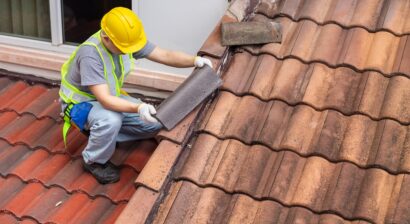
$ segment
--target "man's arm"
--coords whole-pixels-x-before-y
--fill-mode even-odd
[[[88,86],[91,91],[96,97],[98,101],[105,109],[120,112],[138,113],[138,109],[141,104],[136,104],[116,96],[112,96],[110,93],[109,88],[107,84],[101,84],[97,85]]]
[[[108,110],[120,112],[139,113],[142,119],[148,122],[158,122],[152,115],[156,114],[156,110],[152,105],[144,103],[136,104],[116,96],[112,96],[109,91],[109,88],[107,84],[101,84],[89,86],[91,92],[95,95],[97,99],[104,108]]]
[[[195,60],[195,56],[192,56],[183,52],[166,50],[157,46],[154,49],[147,57],[149,60],[153,61],[170,66],[183,68],[186,67],[193,67],[194,65]]]

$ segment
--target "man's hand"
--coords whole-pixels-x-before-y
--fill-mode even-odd
[[[202,66],[207,65],[212,68],[213,66],[212,67],[212,62],[208,59],[203,57],[197,56],[196,56],[194,60],[194,63],[195,67],[204,67]]]
[[[143,120],[147,121],[148,122],[154,123],[158,122],[155,118],[150,115],[156,114],[156,109],[152,105],[144,103],[141,103],[138,108],[138,112]]]

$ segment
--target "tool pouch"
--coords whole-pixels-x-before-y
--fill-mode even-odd
[[[78,104],[73,105],[69,114],[70,114],[71,122],[73,122],[78,129],[80,129],[80,131],[85,131],[85,127],[89,113],[93,106],[91,103],[87,102],[83,102]]]
[[[87,134],[87,131],[85,130],[85,126],[90,111],[93,106],[91,103],[85,102],[81,102],[83,103],[75,104],[68,104],[64,110],[64,115],[63,120],[64,118],[63,133],[63,140],[66,147],[67,145],[67,135],[69,130],[71,126],[71,124],[74,124],[79,130],[85,134]]]

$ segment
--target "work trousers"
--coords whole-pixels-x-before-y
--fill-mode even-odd
[[[84,161],[87,163],[97,163],[104,164],[111,158],[115,150],[116,142],[120,142],[145,139],[153,137],[163,126],[159,123],[150,123],[141,119],[138,113],[124,113],[112,111],[103,108],[101,104],[96,101],[90,102],[93,106],[88,116],[86,127],[90,132],[90,134],[87,145],[82,153]],[[141,100],[128,96],[121,95],[122,98],[135,103],[141,103]]]

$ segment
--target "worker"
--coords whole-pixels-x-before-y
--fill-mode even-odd
[[[159,47],[147,40],[142,23],[136,14],[124,7],[116,7],[104,15],[101,21],[101,29],[80,45],[63,65],[61,70],[62,78],[59,94],[64,116],[63,138],[66,143],[66,135],[72,123],[82,131],[89,133],[88,143],[82,153],[84,169],[95,177],[98,182],[104,184],[117,182],[119,178],[119,169],[109,161],[113,154],[117,142],[136,140],[151,138],[163,127],[153,116],[156,112],[153,106],[133,97],[127,95],[121,88],[125,79],[134,66],[134,59],[146,58],[152,61],[175,67],[201,67],[205,65],[212,66],[211,60],[205,58],[191,55],[178,51],[167,50]]]

